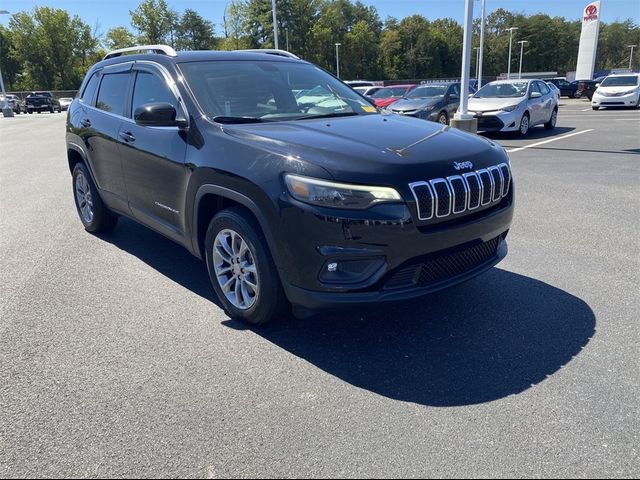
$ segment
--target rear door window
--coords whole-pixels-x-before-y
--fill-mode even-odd
[[[130,77],[130,73],[121,73],[105,74],[102,79],[98,93],[96,104],[96,108],[114,114],[121,116],[125,116],[125,108],[128,91]]]

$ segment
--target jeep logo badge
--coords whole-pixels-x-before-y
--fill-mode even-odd
[[[471,169],[473,168],[473,166],[472,162],[468,161],[464,162],[454,162],[453,165],[456,170]]]

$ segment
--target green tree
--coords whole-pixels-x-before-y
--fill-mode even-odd
[[[213,23],[205,19],[192,9],[186,9],[178,22],[176,30],[176,45],[179,50],[206,50],[215,48],[215,33]]]
[[[168,44],[175,47],[176,30],[178,18],[178,14],[173,10],[168,7],[166,0],[145,0],[134,10],[130,10],[131,20],[132,26],[138,31],[139,35],[138,41],[147,44]]]
[[[127,28],[123,26],[119,26],[111,29],[107,32],[104,43],[111,50],[129,47],[136,45],[136,39],[134,34]]]
[[[90,27],[77,16],[71,17],[65,10],[48,7],[37,7],[31,12],[18,12],[11,17],[9,24],[13,46],[10,54],[23,68],[19,88],[73,89],[78,86],[89,64],[95,60],[99,53],[99,42],[92,34]]]

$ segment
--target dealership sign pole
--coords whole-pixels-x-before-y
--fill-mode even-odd
[[[575,80],[591,80],[594,73],[599,32],[601,9],[601,1],[595,1],[586,6],[583,12],[582,25]]]
[[[477,119],[468,113],[468,102],[470,73],[472,49],[473,11],[473,0],[465,0],[465,14],[464,29],[463,50],[462,63],[461,82],[460,105],[451,123],[451,126],[464,130],[476,133],[477,129]]]
[[[9,106],[7,101],[7,97],[2,76],[1,69],[0,70],[0,89],[2,93],[3,97],[2,106],[2,112],[4,117],[14,117],[13,112]],[[9,14],[9,12],[5,10],[0,10],[0,14]]]
[[[513,31],[518,29],[518,27],[511,27],[507,29],[510,32],[509,43],[508,66],[507,75],[507,79],[510,79],[511,63],[512,47],[512,43]]]
[[[523,56],[523,52],[524,44],[529,42],[525,40],[523,40],[518,42],[521,46],[520,58],[519,71],[518,79],[521,79],[522,71]]]

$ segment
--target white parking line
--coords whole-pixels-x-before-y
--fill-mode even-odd
[[[557,137],[547,140],[535,143],[521,147],[513,149],[507,150],[506,149],[507,153],[512,153],[516,152],[541,145],[549,143],[567,138],[574,136],[579,135],[593,131],[595,129],[588,129],[582,131],[576,132],[569,134]]]

